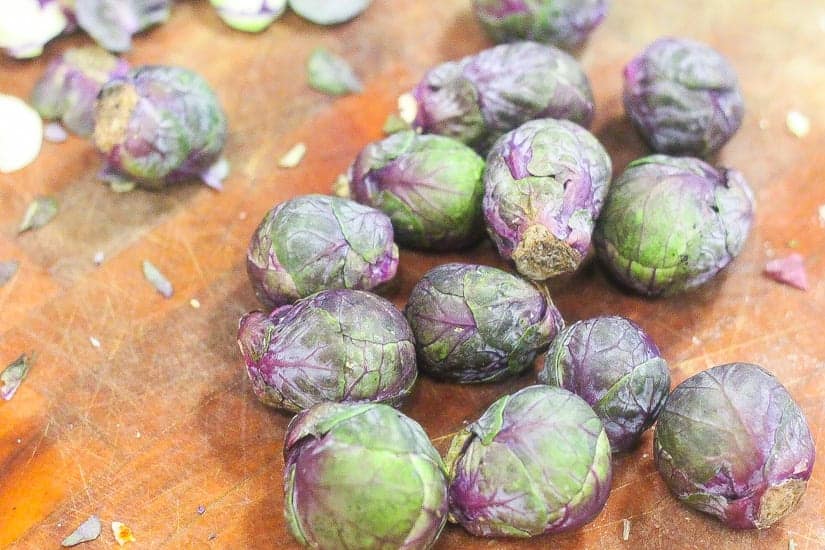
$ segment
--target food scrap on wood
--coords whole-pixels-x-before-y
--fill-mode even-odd
[[[20,385],[27,376],[32,364],[32,360],[26,354],[22,354],[20,357],[8,365],[0,374],[0,398],[8,401],[13,398]]]
[[[60,544],[64,547],[71,547],[85,542],[89,542],[98,538],[101,532],[101,524],[99,518],[95,515],[91,515],[87,520],[77,527],[75,531],[65,538]]]
[[[793,253],[788,256],[771,260],[765,265],[764,273],[768,277],[776,281],[804,291],[809,289],[809,284],[804,264],[804,257],[798,253]]]

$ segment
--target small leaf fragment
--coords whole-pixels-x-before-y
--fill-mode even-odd
[[[402,131],[411,129],[411,125],[396,113],[391,113],[386,120],[382,129],[386,135],[390,135]]]
[[[804,291],[809,288],[807,276],[804,265],[804,259],[802,255],[797,253],[793,253],[786,257],[774,259],[766,263],[764,271],[766,276],[776,281]]]
[[[198,515],[202,515],[205,513],[206,509],[204,505],[199,505],[196,511]]]
[[[797,111],[788,111],[786,118],[786,124],[788,129],[795,137],[802,138],[809,134],[811,127],[810,121],[807,116]]]
[[[93,262],[95,266],[99,266],[103,263],[105,259],[105,255],[103,251],[97,251],[94,256],[93,258]]]
[[[20,357],[8,365],[0,374],[0,397],[7,401],[11,400],[14,396],[20,385],[27,376],[32,364],[31,360],[26,354],[22,354]]]
[[[38,196],[28,206],[17,233],[22,233],[29,230],[41,228],[51,221],[57,214],[59,207],[57,202],[54,198],[46,196]]]
[[[174,291],[171,282],[161,273],[157,267],[147,260],[145,260],[142,265],[144,275],[147,280],[160,294],[166,298],[170,298],[173,294]]]
[[[95,348],[99,349],[101,346],[100,340],[93,336],[90,336],[89,339],[90,344]]]
[[[825,204],[823,204],[818,207],[818,212],[819,222],[821,227],[825,228]]]
[[[316,48],[310,56],[307,63],[308,83],[314,89],[323,93],[337,96],[362,91],[364,87],[346,60],[322,48]]]
[[[622,539],[623,541],[627,541],[629,540],[631,524],[630,520],[626,519],[622,519]]]
[[[125,193],[133,191],[136,187],[136,183],[132,181],[122,178],[115,178],[113,177],[108,179],[108,182],[111,190],[116,193]]]
[[[281,168],[294,168],[302,161],[307,151],[306,145],[303,143],[298,143],[285,153],[278,162],[278,166]]]
[[[12,260],[7,261],[0,261],[0,287],[4,286],[4,285],[14,277],[17,272],[19,268],[19,262]]]
[[[340,174],[336,179],[332,186],[332,191],[333,195],[343,198],[350,198],[351,193],[350,186],[350,180],[348,176],[344,174]]]
[[[92,541],[98,538],[101,532],[101,524],[99,519],[96,515],[92,515],[73,532],[62,541],[61,545],[64,547],[71,547],[86,542]]]
[[[136,540],[132,531],[129,527],[122,523],[114,521],[111,525],[114,536],[117,543],[122,546],[128,542],[135,542]]]
[[[200,176],[204,184],[213,189],[219,191],[223,191],[223,181],[228,177],[230,170],[230,165],[228,161],[225,157],[221,157],[205,171]]]

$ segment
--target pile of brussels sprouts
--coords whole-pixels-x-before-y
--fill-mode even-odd
[[[411,94],[418,106],[411,127],[365,147],[353,162],[336,196],[306,195],[279,204],[268,213],[252,237],[247,258],[248,275],[259,299],[271,312],[252,312],[241,318],[238,339],[253,390],[264,404],[298,413],[289,425],[285,446],[285,513],[291,533],[304,545],[321,549],[431,548],[448,520],[481,537],[526,537],[577,529],[601,512],[611,489],[611,454],[632,451],[655,421],[654,456],[659,471],[676,498],[737,528],[766,528],[790,512],[803,494],[815,460],[812,437],[800,408],[774,376],[756,365],[737,363],[715,367],[685,380],[670,394],[671,374],[656,345],[638,324],[616,315],[583,320],[566,327],[543,281],[578,269],[592,251],[620,284],[646,296],[663,296],[691,290],[713,278],[741,251],[753,221],[753,194],[740,172],[712,166],[701,159],[715,153],[739,128],[744,109],[734,70],[722,56],[705,45],[673,37],[656,41],[625,67],[625,105],[628,116],[655,154],[633,161],[613,183],[610,156],[587,128],[595,108],[588,80],[575,58],[547,43],[576,48],[605,15],[605,1],[474,1],[478,16],[493,38],[506,43],[430,70]],[[395,409],[411,393],[418,373],[458,383],[488,383],[525,372],[546,351],[536,384],[501,398],[455,436],[443,461],[417,423]],[[433,251],[456,251],[477,243],[486,230],[502,257],[511,261],[518,275],[483,265],[451,263],[430,269],[412,289],[404,313],[376,295],[397,273],[400,246]]]
[[[611,489],[611,454],[632,451],[655,421],[654,456],[659,472],[675,496],[689,506],[716,516],[732,528],[766,528],[790,512],[803,494],[814,463],[813,440],[801,410],[783,386],[762,367],[740,363],[717,366],[685,380],[670,394],[671,376],[658,348],[640,326],[620,316],[597,317],[565,326],[543,281],[578,269],[593,250],[607,270],[625,287],[651,297],[693,290],[715,276],[741,252],[753,219],[753,195],[741,173],[704,162],[735,133],[743,117],[743,102],[732,66],[709,46],[677,38],[658,39],[625,67],[625,108],[630,119],[655,154],[633,161],[613,182],[610,156],[587,128],[595,108],[589,82],[575,58],[551,45],[578,47],[605,15],[605,1],[475,0],[476,13],[493,38],[506,43],[430,70],[412,93],[418,107],[411,128],[366,146],[351,164],[339,196],[304,195],[279,204],[268,213],[251,239],[247,259],[248,274],[259,299],[271,312],[252,312],[241,318],[238,339],[254,393],[267,405],[299,413],[289,425],[285,446],[285,513],[291,533],[304,545],[321,549],[431,548],[448,520],[481,537],[526,537],[577,529],[601,512]],[[458,383],[488,383],[525,372],[546,351],[536,384],[502,397],[455,436],[443,461],[417,423],[395,409],[412,391],[418,373]],[[511,260],[517,274],[482,265],[451,263],[430,269],[413,288],[403,313],[377,294],[397,273],[400,246],[433,251],[456,251],[477,243],[485,230],[504,259]]]

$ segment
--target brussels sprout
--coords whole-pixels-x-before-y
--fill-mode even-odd
[[[625,109],[633,124],[652,149],[657,152],[678,155],[709,156],[722,147],[740,127],[744,112],[744,106],[735,71],[725,58],[707,45],[689,40],[676,38],[663,38],[654,42],[624,68],[624,101]]]
[[[96,106],[94,140],[97,147],[105,156],[107,163],[102,177],[109,180],[129,180],[149,188],[160,189],[169,184],[192,178],[201,178],[207,185],[220,188],[220,181],[213,178],[213,167],[221,162],[219,158],[225,142],[227,130],[226,118],[217,98],[205,80],[191,70],[166,66],[145,66],[130,70],[125,77],[113,80],[104,85]]]
[[[7,55],[19,59],[35,58],[41,55],[45,44],[65,31],[69,25],[69,21],[60,3],[56,0],[0,0],[0,49],[4,50]]]
[[[319,25],[333,25],[342,23],[355,18],[368,8],[372,0],[289,0],[289,5],[291,9],[301,17]]]
[[[489,153],[484,177],[485,189],[483,209],[488,231],[503,258],[512,259],[521,274],[535,280],[542,280],[577,269],[590,249],[592,230],[608,189],[612,170],[610,158],[596,138],[586,130],[570,121],[543,119],[529,122],[501,137]]]
[[[132,36],[151,26],[165,22],[169,18],[171,7],[171,0],[74,0],[74,8],[78,25],[92,37],[101,47],[114,52],[124,52],[130,50]]]
[[[589,35],[603,20],[607,12],[608,4],[607,0],[474,0],[475,13],[489,35],[497,42],[506,42],[525,39],[550,43],[565,49],[573,49],[583,44]]]
[[[570,120],[587,127],[593,118],[594,103],[588,79],[575,59],[564,52],[553,47],[532,42],[522,42],[497,46],[457,61],[443,63],[428,72],[412,93],[418,104],[414,126],[426,132],[445,135],[459,140],[481,151],[486,151],[499,136],[530,120],[545,117]]]
[[[811,433],[801,409],[775,377],[760,367],[752,364],[734,363],[715,367],[692,376],[677,386],[668,399],[657,423],[654,440],[655,461],[660,474],[674,495],[688,506],[717,517],[729,527],[740,529],[768,527],[791,512],[804,493],[814,465],[815,451]]]
[[[612,186],[594,234],[595,245],[599,258],[619,282],[640,293],[651,296],[674,294],[698,287],[712,278],[740,253],[750,230],[754,209],[753,195],[743,176],[735,170],[717,169],[698,159],[652,155],[632,162]]]
[[[670,390],[670,376],[667,364],[655,344],[639,326],[625,318],[613,316],[596,318],[577,322],[563,330],[552,343],[546,356],[543,368],[538,375],[539,382],[561,387],[579,395],[591,406],[602,421],[614,452],[627,451],[636,445],[643,432],[653,425],[663,406]]]
[[[491,537],[525,537],[572,530],[592,520],[602,509],[608,497],[612,477],[610,445],[601,422],[585,401],[564,389],[546,386],[532,386],[497,400],[476,422],[469,425],[454,438],[445,460],[450,478],[449,496],[451,519],[458,522],[473,535]]]
[[[357,201],[378,208],[389,216],[395,230],[397,241],[403,245],[423,249],[446,250],[458,249],[475,243],[482,235],[481,213],[484,161],[471,148],[444,136],[420,135],[413,131],[403,131],[366,146],[354,161],[348,172],[348,188],[343,192]]]
[[[412,290],[405,312],[415,337],[419,366],[433,376],[461,382],[490,382],[520,373],[530,368],[537,354],[544,351],[563,324],[562,317],[549,298],[532,285],[509,273],[487,266],[453,263],[439,266],[427,272]]]
[[[288,0],[210,0],[211,4],[215,7],[220,18],[230,27],[237,30],[253,33],[261,32],[284,13]]]
[[[94,110],[97,97],[104,84],[112,79],[123,78],[128,71],[128,63],[97,47],[70,48],[52,61],[34,88],[31,99],[32,104],[45,119],[58,119],[71,131],[82,136],[90,136],[94,129]]]
[[[393,242],[393,230],[389,218],[378,210],[341,198],[318,195],[305,195],[280,204],[267,214],[252,237],[247,254],[247,271],[256,294],[261,302],[268,307],[280,306],[325,289],[342,288],[369,290],[392,279],[395,275],[398,264],[398,248]]]
[[[447,520],[447,480],[443,461],[418,423],[389,406],[378,404],[346,404],[325,402],[297,416],[289,425],[284,446],[285,464],[285,516],[290,533],[304,546],[324,550],[369,550],[374,549],[425,550],[433,546]]]
[[[323,401],[365,401],[384,402],[397,406],[411,393],[417,375],[413,337],[404,316],[387,300],[363,291],[337,289],[323,291],[286,306],[275,309],[270,315],[254,311],[242,317],[239,327],[238,340],[254,393],[265,405],[297,412]]]

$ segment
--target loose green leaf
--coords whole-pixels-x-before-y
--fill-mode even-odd
[[[12,279],[17,272],[19,268],[19,262],[12,260],[0,262],[0,287],[4,286],[8,281]]]
[[[31,365],[30,359],[26,354],[22,354],[19,358],[7,366],[0,374],[0,398],[7,401],[12,399],[20,385],[26,377],[30,369]]]
[[[71,547],[86,542],[92,541],[98,538],[101,532],[101,524],[99,518],[94,515],[90,517],[83,523],[71,534],[62,541],[61,545],[64,547]]]
[[[318,91],[331,95],[344,95],[355,92],[362,92],[363,86],[346,60],[329,52],[322,48],[318,48],[312,53],[307,62],[308,80],[310,86]]]
[[[59,208],[56,199],[46,196],[41,196],[36,198],[29,204],[17,233],[22,233],[29,230],[41,228],[51,221],[56,215]]]
[[[142,266],[145,278],[149,281],[160,294],[166,298],[170,298],[173,294],[174,291],[171,283],[150,261],[144,261]]]
[[[402,131],[411,129],[411,125],[397,114],[392,112],[385,121],[383,128],[383,132],[388,135]]]

